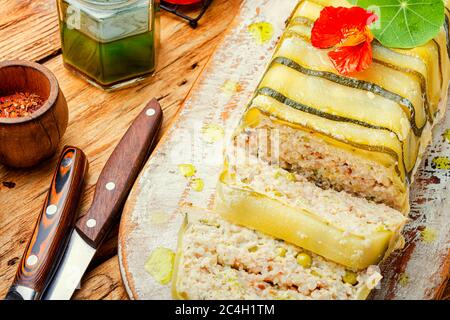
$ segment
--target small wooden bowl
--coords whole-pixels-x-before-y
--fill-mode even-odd
[[[5,96],[19,92],[28,92],[40,95],[45,101],[43,106],[28,116],[17,118],[0,118],[0,162],[8,166],[19,168],[31,167],[50,157],[54,154],[67,127],[68,121],[68,109],[66,100],[59,87],[56,77],[45,67],[36,63],[24,61],[5,61],[0,63],[0,96]]]

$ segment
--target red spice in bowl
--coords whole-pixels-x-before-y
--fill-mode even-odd
[[[16,168],[24,168],[31,167],[40,163],[51,157],[57,150],[68,123],[68,107],[63,94],[59,87],[57,79],[51,71],[42,65],[32,62],[15,60],[17,61],[0,61],[0,98],[3,97],[0,107],[10,103],[10,95],[23,98],[22,93],[26,99],[30,99],[30,95],[34,94],[40,97],[42,102],[36,97],[32,98],[37,105],[28,105],[28,115],[19,117],[15,113],[15,117],[5,116],[0,117],[0,164]],[[17,111],[21,111],[19,107]]]
[[[9,96],[0,97],[0,118],[16,118],[25,117],[36,111],[43,106],[44,102],[43,98],[38,95],[34,93],[26,92],[18,92]]]

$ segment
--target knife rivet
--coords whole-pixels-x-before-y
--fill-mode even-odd
[[[113,182],[108,182],[106,185],[106,189],[110,191],[114,190],[115,188],[115,183]]]
[[[58,209],[56,205],[52,205],[48,206],[46,210],[46,214],[50,216],[54,215],[57,212],[57,208]]]
[[[26,263],[29,266],[34,266],[38,261],[38,257],[35,255],[31,255],[27,258]]]
[[[87,227],[91,228],[95,227],[97,222],[96,221],[95,219],[89,219],[86,223]]]
[[[150,117],[151,116],[155,115],[156,111],[152,108],[149,108],[148,110],[147,108],[146,115]]]

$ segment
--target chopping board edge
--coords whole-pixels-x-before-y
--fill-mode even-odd
[[[129,195],[123,210],[120,222],[118,240],[118,255],[120,271],[124,286],[129,297],[133,300],[139,300],[140,298],[135,286],[134,281],[129,271],[128,264],[127,249],[126,251],[127,242],[127,238],[137,225],[131,222],[130,217],[134,211],[137,199],[141,191],[141,179],[146,171],[150,169],[150,157],[144,166],[135,182]],[[216,45],[208,59],[188,93],[184,100],[180,104],[175,116],[170,123],[167,130],[163,135],[153,151],[153,155],[162,146],[172,133],[175,125],[180,118],[181,112],[187,100],[189,99],[204,76],[204,71],[207,69],[219,46],[223,44],[225,37],[231,32],[235,26],[239,24],[241,18],[238,13],[230,25],[221,37],[222,38]],[[239,13],[246,2],[244,0],[236,11]]]

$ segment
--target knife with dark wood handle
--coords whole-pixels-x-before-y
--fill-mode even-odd
[[[156,100],[152,100],[134,121],[115,149],[106,163],[101,173],[97,182],[93,201],[88,213],[77,222],[76,227],[80,234],[88,244],[95,248],[99,246],[106,234],[111,228],[112,223],[116,220],[138,175],[149,156],[154,142],[156,138],[162,122],[162,114],[160,106]]]
[[[84,179],[88,170],[88,162],[84,153],[76,147],[66,146],[63,150],[53,177],[44,205],[36,223],[34,231],[21,260],[13,283],[6,297],[7,300],[39,300],[42,294],[52,279],[63,254],[76,218],[76,213],[83,186]]]
[[[117,146],[106,163],[98,179],[92,204],[87,213],[77,221],[62,261],[53,281],[44,295],[43,299],[54,300],[66,300],[70,298],[77,287],[91,260],[115,221],[120,217],[121,210],[138,175],[149,156],[155,144],[158,133],[162,123],[162,111],[158,102],[154,98],[146,106],[134,121]]]

